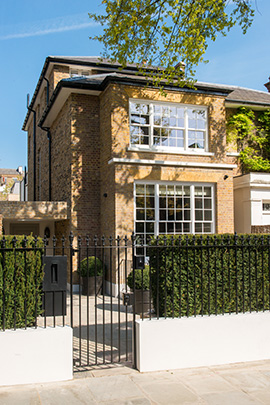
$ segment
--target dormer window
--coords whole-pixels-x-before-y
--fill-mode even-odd
[[[73,69],[71,69],[70,72],[70,77],[79,77],[84,76],[82,77],[87,77],[91,76],[91,71],[89,70]]]
[[[207,131],[208,125],[207,108],[203,106],[195,106],[172,103],[163,103],[143,101],[138,101],[132,100],[130,103],[130,144],[139,148],[146,148],[159,150],[175,148],[180,150],[208,151],[208,136]]]

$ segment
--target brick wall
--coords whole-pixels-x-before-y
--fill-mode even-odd
[[[107,235],[112,233],[112,236],[130,234],[134,229],[134,207],[133,188],[134,180],[149,180],[156,181],[161,180],[168,181],[214,183],[215,187],[216,203],[216,233],[234,232],[233,203],[233,188],[232,177],[238,170],[224,169],[170,167],[159,165],[153,166],[129,164],[114,164],[108,165],[108,161],[113,157],[119,157],[131,159],[142,159],[210,163],[224,163],[229,164],[236,163],[235,158],[226,156],[226,134],[224,97],[213,97],[202,95],[187,94],[174,92],[168,92],[166,98],[157,91],[114,84],[109,86],[101,97],[101,170],[102,174],[101,193],[101,204],[102,208],[101,219],[101,230]],[[185,103],[193,105],[205,105],[209,107],[209,151],[214,153],[214,156],[197,156],[136,151],[129,151],[129,98],[134,98],[172,102]],[[108,194],[107,199],[102,196],[103,190]],[[228,179],[224,180],[224,175],[229,175]]]

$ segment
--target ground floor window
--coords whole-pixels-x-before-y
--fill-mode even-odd
[[[215,233],[214,218],[214,187],[212,184],[200,183],[188,184],[190,183],[167,183],[163,182],[155,183],[135,182],[135,231],[136,235],[146,240],[152,235],[165,234],[188,234]]]

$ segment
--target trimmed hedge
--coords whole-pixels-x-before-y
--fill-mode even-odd
[[[147,264],[143,270],[139,269],[135,269],[135,289],[138,289],[149,290],[150,285],[149,282],[150,281],[149,276],[149,267]],[[127,284],[132,291],[133,289],[133,277],[134,279],[133,271],[131,271],[127,278]]]
[[[5,236],[5,248],[9,250],[0,250],[0,329],[19,328],[35,325],[35,313],[38,317],[42,312],[42,282],[43,278],[42,255],[43,242],[38,238],[35,249],[35,241],[33,237],[27,237],[26,247],[23,236],[16,236],[17,240],[16,247],[18,250],[15,250],[12,240],[14,236]],[[0,237],[0,248],[3,248],[3,237]],[[20,250],[24,246],[27,248],[31,248],[31,250]]]
[[[93,256],[89,256],[88,258],[84,258],[81,262],[80,264],[80,268],[78,270],[78,274],[82,277],[87,277],[87,276],[91,277],[95,276],[95,267],[96,269],[96,275],[98,276],[102,276],[103,274],[103,264],[101,260],[97,257]]]
[[[183,236],[179,238],[167,236],[152,239],[148,251],[150,262],[151,293],[155,310],[157,315],[171,317],[219,314],[235,312],[260,311],[270,309],[270,235],[255,235],[238,235]]]

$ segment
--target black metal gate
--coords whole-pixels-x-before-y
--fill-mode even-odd
[[[135,366],[133,348],[135,347],[133,340],[135,335],[134,326],[136,316],[127,293],[129,289],[127,283],[128,274],[132,271],[132,241],[127,238],[113,240],[113,238],[76,238],[71,234],[69,238],[69,270],[70,278],[69,293],[67,299],[67,321],[73,329],[74,368],[78,370],[92,366],[113,363],[128,363]]]

